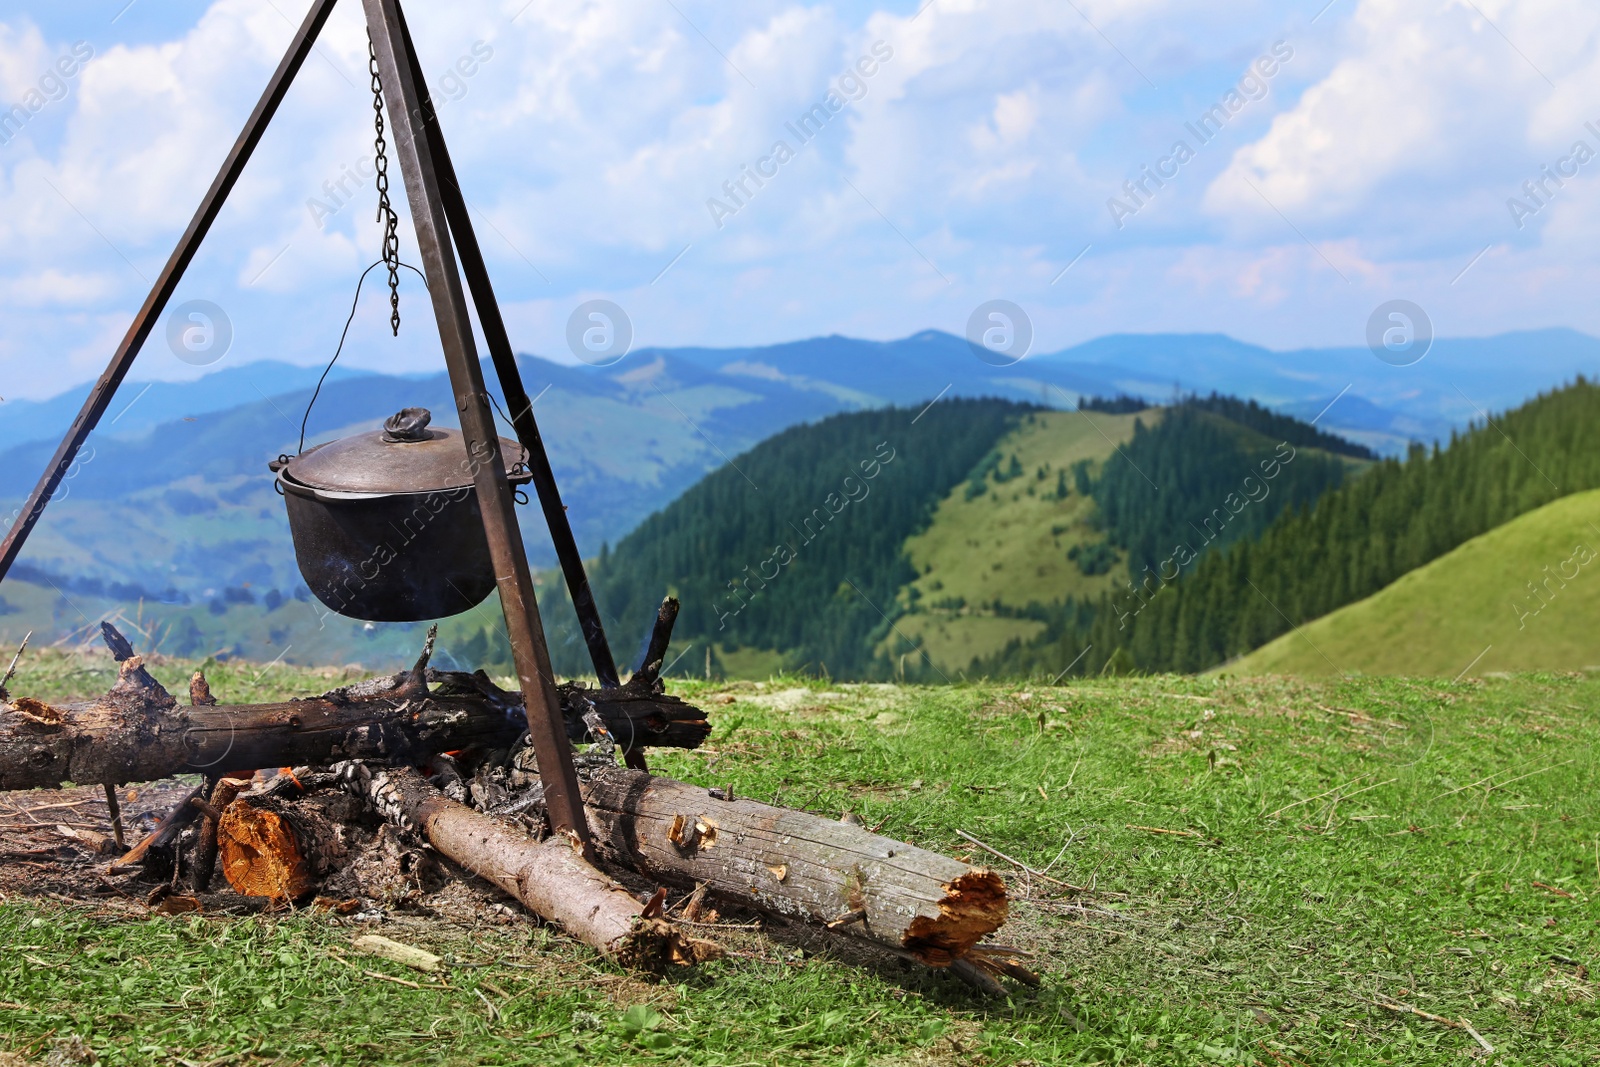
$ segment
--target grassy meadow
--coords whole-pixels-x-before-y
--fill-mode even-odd
[[[1132,437],[1134,420],[1159,421],[1161,409],[1150,409],[1133,416],[1083,411],[1038,412],[997,443],[994,450],[1008,462],[1015,455],[1023,473],[1016,478],[1002,478],[1008,468],[985,475],[986,493],[973,495],[964,481],[939,502],[928,528],[906,540],[906,554],[919,576],[901,595],[913,612],[898,619],[886,647],[896,653],[905,650],[905,640],[918,641],[934,664],[949,674],[966,669],[974,657],[992,655],[1014,638],[1029,639],[1044,628],[1037,620],[995,614],[990,606],[995,601],[1017,609],[1039,600],[1094,599],[1127,581],[1126,561],[1120,557],[1101,574],[1087,575],[1067,552],[1106,543],[1106,533],[1094,525],[1094,502],[1073,488],[1072,465],[1086,460],[1098,467]],[[1057,498],[1058,478],[1064,474],[1069,493]]]
[[[148,917],[139,906],[11,897],[0,905],[0,1047],[40,1061],[60,1041],[79,1038],[106,1063],[949,1064],[1456,1064],[1480,1056],[1499,1064],[1570,1065],[1600,1063],[1600,804],[1600,679],[1578,674],[1531,674],[1451,683],[1397,679],[1281,680],[1157,677],[1080,682],[1058,687],[838,685],[797,678],[673,687],[713,710],[715,733],[700,752],[656,754],[654,770],[825,813],[854,812],[882,833],[998,867],[1016,899],[1001,941],[1032,951],[1044,985],[986,1001],[944,974],[846,961],[841,947],[798,940],[786,930],[729,932],[736,955],[654,984],[639,980],[530,920],[483,927],[398,919],[376,929],[446,955],[454,964],[439,987],[388,963],[349,957],[352,923],[323,915]],[[229,664],[212,673],[219,697],[238,702],[322,691],[339,673]],[[111,662],[53,655],[29,659],[14,691],[51,699],[91,693],[110,683]],[[959,830],[1049,876],[1032,876],[975,848]],[[172,686],[194,665],[172,661],[153,667]]]

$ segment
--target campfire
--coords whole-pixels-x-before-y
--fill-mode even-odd
[[[113,839],[85,828],[77,842],[113,853],[103,877],[144,882],[149,905],[164,912],[204,910],[218,874],[232,894],[282,907],[314,903],[360,911],[378,906],[384,894],[362,875],[375,850],[390,849],[399,863],[453,863],[621,965],[652,971],[696,964],[721,952],[692,918],[708,897],[754,912],[825,928],[995,989],[996,973],[1032,980],[1009,951],[982,943],[1006,920],[1007,892],[998,875],[844,823],[647,773],[645,748],[698,746],[710,732],[704,712],[666,694],[659,676],[678,607],[665,600],[640,669],[621,681],[413,42],[398,0],[361,0],[369,32],[379,216],[386,223],[380,263],[387,267],[393,332],[400,332],[398,218],[389,199],[389,138],[403,180],[459,428],[431,427],[432,412],[408,406],[371,432],[306,448],[304,419],[297,451],[268,464],[286,506],[300,571],[312,593],[335,613],[375,621],[422,621],[460,613],[497,591],[515,666],[517,692],[500,689],[486,674],[431,670],[433,631],[412,669],[279,704],[226,705],[197,672],[181,705],[112,626],[102,625],[120,677],[101,699],[57,706],[0,688],[0,791],[102,784]],[[0,547],[0,579],[14,563],[81,446],[103,416],[321,32],[336,0],[316,0],[151,294]],[[556,684],[515,505],[531,484],[548,528],[599,685]],[[198,774],[149,833],[128,848],[115,786]],[[500,438],[473,331],[473,309],[487,345],[517,440]]]
[[[449,867],[496,899],[502,893],[622,966],[654,973],[719,957],[712,907],[803,924],[954,974],[992,992],[1000,975],[1034,981],[1013,950],[987,942],[1007,918],[1007,890],[996,873],[871,833],[860,825],[738,797],[731,787],[706,788],[619,765],[623,737],[633,747],[698,747],[711,730],[703,711],[663,692],[659,654],[619,687],[558,686],[568,736],[582,747],[574,759],[591,846],[552,828],[521,702],[483,674],[431,669],[432,632],[410,670],[284,703],[228,706],[196,671],[185,705],[161,686],[119,631],[106,623],[103,636],[119,664],[119,680],[94,702],[53,705],[0,689],[0,790],[53,789],[74,782],[119,785],[197,775],[200,783],[168,790],[170,809],[130,848],[117,848],[114,833],[64,827],[79,850],[95,853],[97,882],[167,915],[248,906],[329,908],[344,914],[374,916],[425,894],[431,868]],[[677,605],[666,602],[652,647],[664,651]]]

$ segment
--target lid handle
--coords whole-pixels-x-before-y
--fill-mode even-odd
[[[385,421],[382,439],[389,443],[412,442],[427,440],[431,436],[427,430],[432,415],[428,409],[420,407],[407,407]]]

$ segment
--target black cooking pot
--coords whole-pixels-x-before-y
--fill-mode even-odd
[[[299,570],[316,598],[340,615],[371,621],[421,621],[458,614],[480,604],[497,586],[473,481],[473,467],[459,430],[428,428],[431,414],[424,408],[408,408],[387,420],[384,429],[323,444],[270,464],[285,499]],[[522,445],[502,438],[499,446],[512,485],[524,485],[531,477]]]

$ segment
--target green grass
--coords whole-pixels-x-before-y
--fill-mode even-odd
[[[1594,638],[1600,623],[1600,489],[1564,497],[1502,525],[1402,577],[1375,594],[1294,630],[1221,669],[1242,674],[1324,675],[1346,673],[1455,676],[1470,668],[1476,674],[1495,671],[1584,669],[1600,662]]]
[[[386,962],[339,960],[356,930],[322,916],[142,918],[136,909],[11,898],[0,905],[0,1047],[42,1049],[78,1034],[108,1063],[202,1062],[242,1052],[287,1063],[873,1064],[1459,1064],[1479,1047],[1465,1031],[1373,1006],[1386,997],[1472,1025],[1496,1050],[1496,1064],[1600,1063],[1600,990],[1587,969],[1600,966],[1599,680],[1570,673],[1449,683],[1408,680],[1114,679],[1055,688],[839,686],[797,679],[674,688],[712,708],[716,732],[701,752],[657,754],[657,771],[831,814],[851,809],[884,833],[956,855],[972,849],[957,830],[1089,891],[1075,896],[996,861],[1018,899],[1001,940],[1035,951],[1044,987],[985,1002],[943,975],[852,965],[829,950],[803,954],[785,940],[739,942],[742,954],[652,986],[607,965],[558,935],[523,923],[478,927],[414,921],[383,931],[458,960],[445,989],[414,989],[361,975],[361,969],[416,980]],[[51,658],[16,689],[51,696],[91,691],[110,675],[73,675]],[[269,674],[283,693],[319,690],[326,679]],[[189,664],[156,664],[157,677],[176,683]]]
[[[1066,554],[1074,547],[1104,543],[1106,535],[1092,526],[1093,501],[1077,493],[1069,467],[1081,459],[1101,463],[1131,438],[1136,417],[1148,424],[1160,419],[1161,409],[1148,409],[1137,416],[1071,411],[1038,412],[995,445],[1005,468],[1015,454],[1024,474],[1002,482],[989,474],[987,494],[969,498],[965,481],[955,487],[939,505],[928,529],[906,541],[906,554],[920,575],[910,588],[917,592],[913,611],[895,622],[899,631],[886,646],[895,653],[906,649],[899,636],[919,642],[942,671],[965,670],[974,658],[996,654],[1013,638],[1033,638],[1044,626],[1037,621],[995,615],[989,607],[994,600],[1019,609],[1032,601],[1059,602],[1069,596],[1093,599],[1126,579],[1126,564],[1120,559],[1106,574],[1086,575]],[[1068,497],[1055,498],[1058,471],[1067,471]],[[962,609],[947,606],[953,599],[966,602]]]

